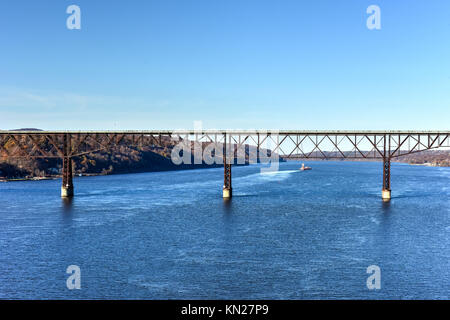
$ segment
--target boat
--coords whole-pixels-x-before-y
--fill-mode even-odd
[[[312,168],[304,165],[304,163],[302,163],[302,167],[299,169],[302,171],[308,170],[312,170]]]

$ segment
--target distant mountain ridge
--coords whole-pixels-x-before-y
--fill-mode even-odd
[[[425,165],[434,166],[450,167],[450,150],[427,150],[423,151],[397,157],[391,160],[395,162],[400,162],[412,164],[421,164]],[[347,161],[381,161],[381,159],[374,159],[354,158],[350,158],[356,152],[352,151],[346,151],[342,153],[349,158],[343,158],[341,153],[337,151],[329,152],[331,151],[314,151],[309,155],[309,159],[324,160],[324,155],[330,158],[328,160],[340,161],[338,160]],[[363,153],[367,153],[367,151],[360,151]]]
[[[21,128],[19,129],[12,129],[7,131],[43,131],[45,130],[34,128]]]

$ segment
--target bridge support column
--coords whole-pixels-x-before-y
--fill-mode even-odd
[[[391,198],[390,178],[390,158],[385,157],[384,159],[383,157],[383,180],[382,199],[384,201],[389,201]]]
[[[72,170],[72,159],[69,157],[63,157],[62,181],[61,193],[61,197],[73,197],[74,195],[73,179]]]
[[[232,197],[231,175],[231,164],[226,164],[225,162],[224,167],[224,180],[223,193],[223,197],[224,199],[228,199]]]
[[[73,178],[72,167],[72,158],[69,156],[71,151],[71,139],[70,134],[64,134],[64,143],[63,150],[64,154],[63,158],[62,177],[61,197],[65,198],[69,198],[74,196]]]
[[[231,199],[232,195],[231,172],[231,164],[227,163],[227,155],[228,157],[227,150],[227,136],[225,132],[224,135],[223,153],[224,171],[224,177],[223,194],[223,198],[226,199]]]

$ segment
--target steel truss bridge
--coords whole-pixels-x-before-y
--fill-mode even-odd
[[[390,170],[391,160],[398,157],[427,150],[450,147],[450,131],[332,131],[222,130],[153,130],[151,131],[0,131],[0,161],[16,158],[32,159],[37,158],[61,158],[63,163],[62,170],[62,197],[70,197],[74,196],[72,158],[102,151],[111,151],[118,146],[156,146],[165,147],[169,142],[197,143],[203,150],[213,143],[223,149],[222,155],[224,168],[224,177],[223,194],[224,198],[232,198],[232,184],[231,169],[239,149],[253,147],[257,152],[257,159],[261,149],[270,150],[271,154],[287,159],[377,159],[383,162],[382,172],[382,200],[391,199]]]

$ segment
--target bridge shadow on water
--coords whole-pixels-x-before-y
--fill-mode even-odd
[[[383,210],[383,213],[387,214],[391,213],[392,210],[391,205],[392,199],[391,201],[382,201],[381,209]]]
[[[233,213],[232,200],[230,199],[223,199],[223,208],[224,214],[228,216],[232,214]]]
[[[62,198],[62,211],[63,213],[68,214],[72,212],[74,203],[73,204],[74,200],[73,196],[68,198]]]

